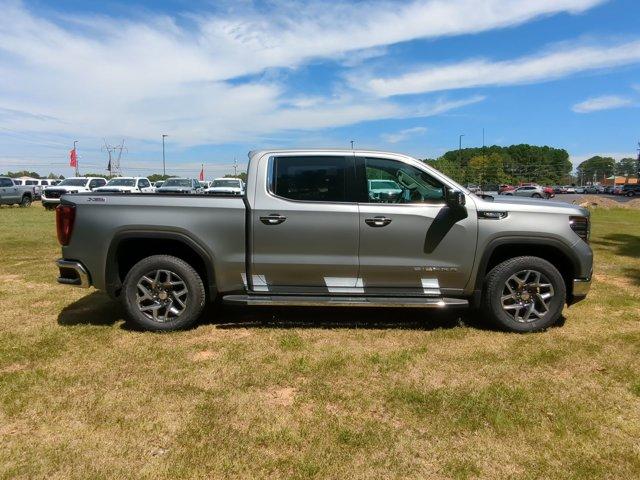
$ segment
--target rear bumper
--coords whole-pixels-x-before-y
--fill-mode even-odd
[[[60,259],[56,261],[60,274],[57,279],[58,283],[84,288],[88,288],[91,284],[90,277],[88,271],[80,262],[70,260]]]

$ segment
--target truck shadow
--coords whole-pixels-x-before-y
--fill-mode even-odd
[[[618,233],[605,235],[602,240],[593,240],[592,243],[612,250],[617,256],[625,256],[633,258],[640,258],[640,236],[630,234]],[[632,267],[624,267],[621,272],[636,285],[640,285],[640,269]]]
[[[496,330],[475,311],[462,309],[445,311],[415,308],[356,308],[334,307],[313,308],[305,307],[250,307],[228,306],[217,303],[207,307],[193,329],[205,325],[213,325],[222,329],[270,328],[285,329],[345,329],[412,330],[429,331],[439,329],[450,329],[464,326],[479,330]],[[124,321],[124,312],[120,305],[102,292],[94,292],[64,307],[58,316],[57,321],[59,325],[66,326],[82,325],[111,326],[121,321],[121,328],[128,330],[136,330]],[[562,316],[553,327],[562,327],[566,317]]]

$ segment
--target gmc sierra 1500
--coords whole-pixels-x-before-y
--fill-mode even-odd
[[[244,196],[100,194],[93,193],[64,196],[57,210],[57,230],[64,257],[58,261],[61,283],[86,287],[92,285],[121,300],[131,322],[150,330],[185,328],[197,320],[206,302],[219,298],[228,303],[252,305],[379,306],[438,308],[475,306],[501,328],[521,332],[541,330],[558,320],[563,308],[587,296],[592,272],[592,252],[589,246],[589,212],[581,207],[542,200],[477,196],[421,161],[399,154],[357,150],[277,150],[250,152],[247,187]],[[377,180],[385,180],[385,188],[380,190]]]

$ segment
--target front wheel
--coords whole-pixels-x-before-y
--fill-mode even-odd
[[[137,326],[145,330],[164,331],[183,329],[192,325],[199,317],[204,307],[206,298],[204,285],[200,276],[188,263],[179,258],[167,255],[154,255],[139,261],[128,273],[125,279],[121,296],[123,305],[129,319]]]
[[[485,278],[482,299],[482,310],[494,324],[508,331],[525,333],[542,330],[554,324],[560,317],[566,298],[566,287],[560,272],[549,262],[539,257],[523,256],[507,260],[494,267]]]
[[[535,192],[532,196],[532,198],[542,198],[540,194],[536,193]]]
[[[19,204],[20,207],[28,207],[30,206],[32,202],[30,197],[28,195],[24,195],[22,198],[21,202]]]

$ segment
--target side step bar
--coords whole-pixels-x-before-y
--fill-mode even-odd
[[[468,307],[468,300],[455,298],[423,297],[366,297],[330,296],[307,296],[285,295],[225,295],[222,300],[227,304],[238,305],[261,306],[313,306],[362,307],[400,307],[423,308]]]

